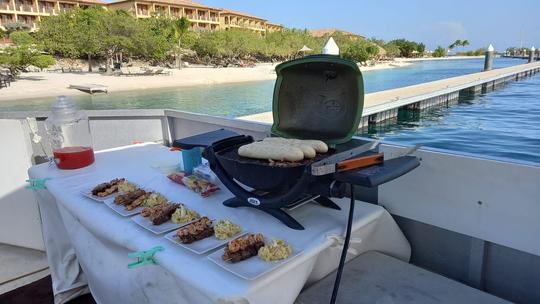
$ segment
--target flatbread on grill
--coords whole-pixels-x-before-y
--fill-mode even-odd
[[[306,145],[310,146],[318,153],[324,153],[328,152],[328,146],[323,141],[317,140],[311,140],[291,139],[279,137],[269,137],[264,139],[264,141],[268,141],[277,142],[284,144],[295,145]]]
[[[292,162],[304,160],[304,154],[301,149],[288,145],[284,145],[279,143],[269,142],[255,142],[245,145],[241,146],[238,150],[238,155],[245,157],[257,159],[262,159],[266,160],[271,159],[277,161],[288,161]]]

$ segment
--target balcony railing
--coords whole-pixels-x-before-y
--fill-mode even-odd
[[[56,13],[56,10],[52,7],[41,7],[40,10],[41,13],[54,14]]]
[[[187,14],[186,17],[191,20],[206,21],[218,22],[218,18],[216,17],[208,17],[210,16],[201,15]]]
[[[1,2],[0,5],[0,10],[11,10],[9,3],[10,2]]]
[[[34,12],[36,10],[34,6],[30,5],[19,5],[18,7],[18,11],[29,12]]]
[[[11,19],[7,18],[4,18],[0,19],[0,24],[6,24],[11,23],[14,21]]]
[[[139,15],[148,16],[148,10],[138,10],[137,13]]]
[[[36,28],[36,23],[34,21],[30,21],[24,20],[19,19],[18,22],[27,26],[32,29]]]
[[[69,10],[74,9],[75,7],[74,5],[70,6],[66,6],[68,5],[64,6],[60,6],[60,7],[59,11],[61,12],[65,12]]]

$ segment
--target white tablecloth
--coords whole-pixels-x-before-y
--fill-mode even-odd
[[[98,303],[292,303],[305,285],[318,280],[337,268],[341,247],[328,235],[343,235],[348,209],[348,199],[335,200],[344,210],[338,211],[311,204],[295,209],[291,213],[306,229],[302,231],[291,230],[269,215],[251,208],[227,208],[221,202],[233,195],[224,188],[209,198],[202,198],[197,194],[168,180],[164,174],[156,168],[176,164],[180,161],[180,152],[171,152],[165,147],[154,144],[141,144],[97,153],[95,165],[72,171],[62,171],[46,164],[33,167],[28,172],[32,178],[53,177],[47,184],[47,190],[36,190],[42,217],[44,236],[51,271],[56,303],[63,303],[73,296],[84,292],[87,284]],[[197,255],[143,229],[127,218],[121,217],[103,204],[84,197],[80,194],[81,190],[116,177],[123,177],[164,194],[171,201],[184,203],[203,214],[215,219],[226,218],[241,224],[247,231],[260,232],[267,236],[283,238],[295,248],[304,250],[302,254],[279,268],[253,281],[242,279],[215,265],[203,255]],[[410,246],[389,214],[379,206],[358,202],[355,209],[353,237],[363,241],[350,245],[359,254],[371,250],[377,250],[407,261],[410,256]],[[158,264],[128,269],[127,264],[134,261],[127,257],[128,252],[146,250],[158,245],[165,247],[165,251],[155,254]]]

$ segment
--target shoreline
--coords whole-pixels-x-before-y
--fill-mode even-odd
[[[170,69],[172,76],[109,76],[96,73],[86,73],[31,72],[22,74],[20,79],[11,83],[10,87],[0,89],[0,102],[15,102],[19,100],[49,98],[61,95],[72,96],[81,96],[89,94],[73,89],[68,89],[69,85],[99,84],[107,86],[109,93],[144,90],[149,89],[160,89],[242,83],[247,82],[274,80],[276,76],[274,69],[277,64],[269,63],[261,63],[252,68],[240,67],[226,68],[198,67],[190,67],[180,70]],[[483,58],[483,56],[452,56],[454,57],[431,58],[397,58],[392,61],[382,61],[370,66],[359,66],[361,71],[365,72],[406,67],[425,60],[451,60]]]
[[[97,84],[107,86],[109,93],[155,89],[182,87],[204,86],[222,84],[228,84],[269,80],[275,79],[274,64],[267,63],[258,65],[252,68],[226,68],[192,67],[179,70],[170,69],[171,75],[145,76],[112,76],[86,72],[78,73],[36,72],[23,73],[20,79],[11,83],[11,87],[0,89],[0,102],[52,97],[61,95],[70,96],[82,96],[90,94],[73,89],[68,89],[69,85]]]
[[[450,60],[457,60],[476,59],[485,58],[484,54],[479,56],[458,56],[438,57],[431,57],[411,58],[397,58],[393,59],[399,62],[408,62],[429,61]]]

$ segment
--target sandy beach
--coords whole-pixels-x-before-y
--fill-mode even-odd
[[[17,81],[11,83],[11,87],[0,89],[0,101],[63,95],[83,95],[87,93],[67,88],[71,85],[98,84],[108,86],[108,93],[123,91],[185,86],[205,85],[275,79],[274,64],[260,64],[252,68],[212,68],[192,67],[179,70],[170,70],[173,75],[147,76],[109,76],[96,73],[75,73],[39,72],[23,73]]]
[[[107,86],[109,93],[124,91],[189,86],[244,82],[255,81],[273,80],[276,76],[274,69],[276,64],[263,63],[251,68],[222,68],[200,67],[191,67],[180,70],[170,70],[171,75],[155,76],[109,76],[97,73],[71,73],[49,72],[37,72],[23,73],[17,81],[11,83],[11,87],[0,89],[0,100],[13,100],[30,98],[49,97],[61,95],[81,95],[88,94],[74,89],[69,89],[70,85],[98,84]],[[402,61],[379,62],[372,66],[359,66],[363,72],[368,71],[404,67],[413,63]]]
[[[67,88],[71,85],[97,84],[107,86],[109,93],[125,91],[203,85],[271,80],[275,79],[276,75],[274,69],[277,64],[262,63],[250,68],[223,68],[201,67],[191,67],[180,70],[170,70],[171,76],[134,76],[130,77],[120,76],[109,76],[97,73],[70,73],[48,72],[37,72],[23,73],[17,81],[11,83],[11,87],[0,89],[0,101],[32,98],[49,97],[61,95],[83,95],[87,93]],[[360,66],[361,72],[398,68],[409,66],[419,61],[430,60],[450,60],[480,58],[484,56],[465,57],[465,55],[439,58],[397,58],[392,61],[384,61],[368,66]]]

